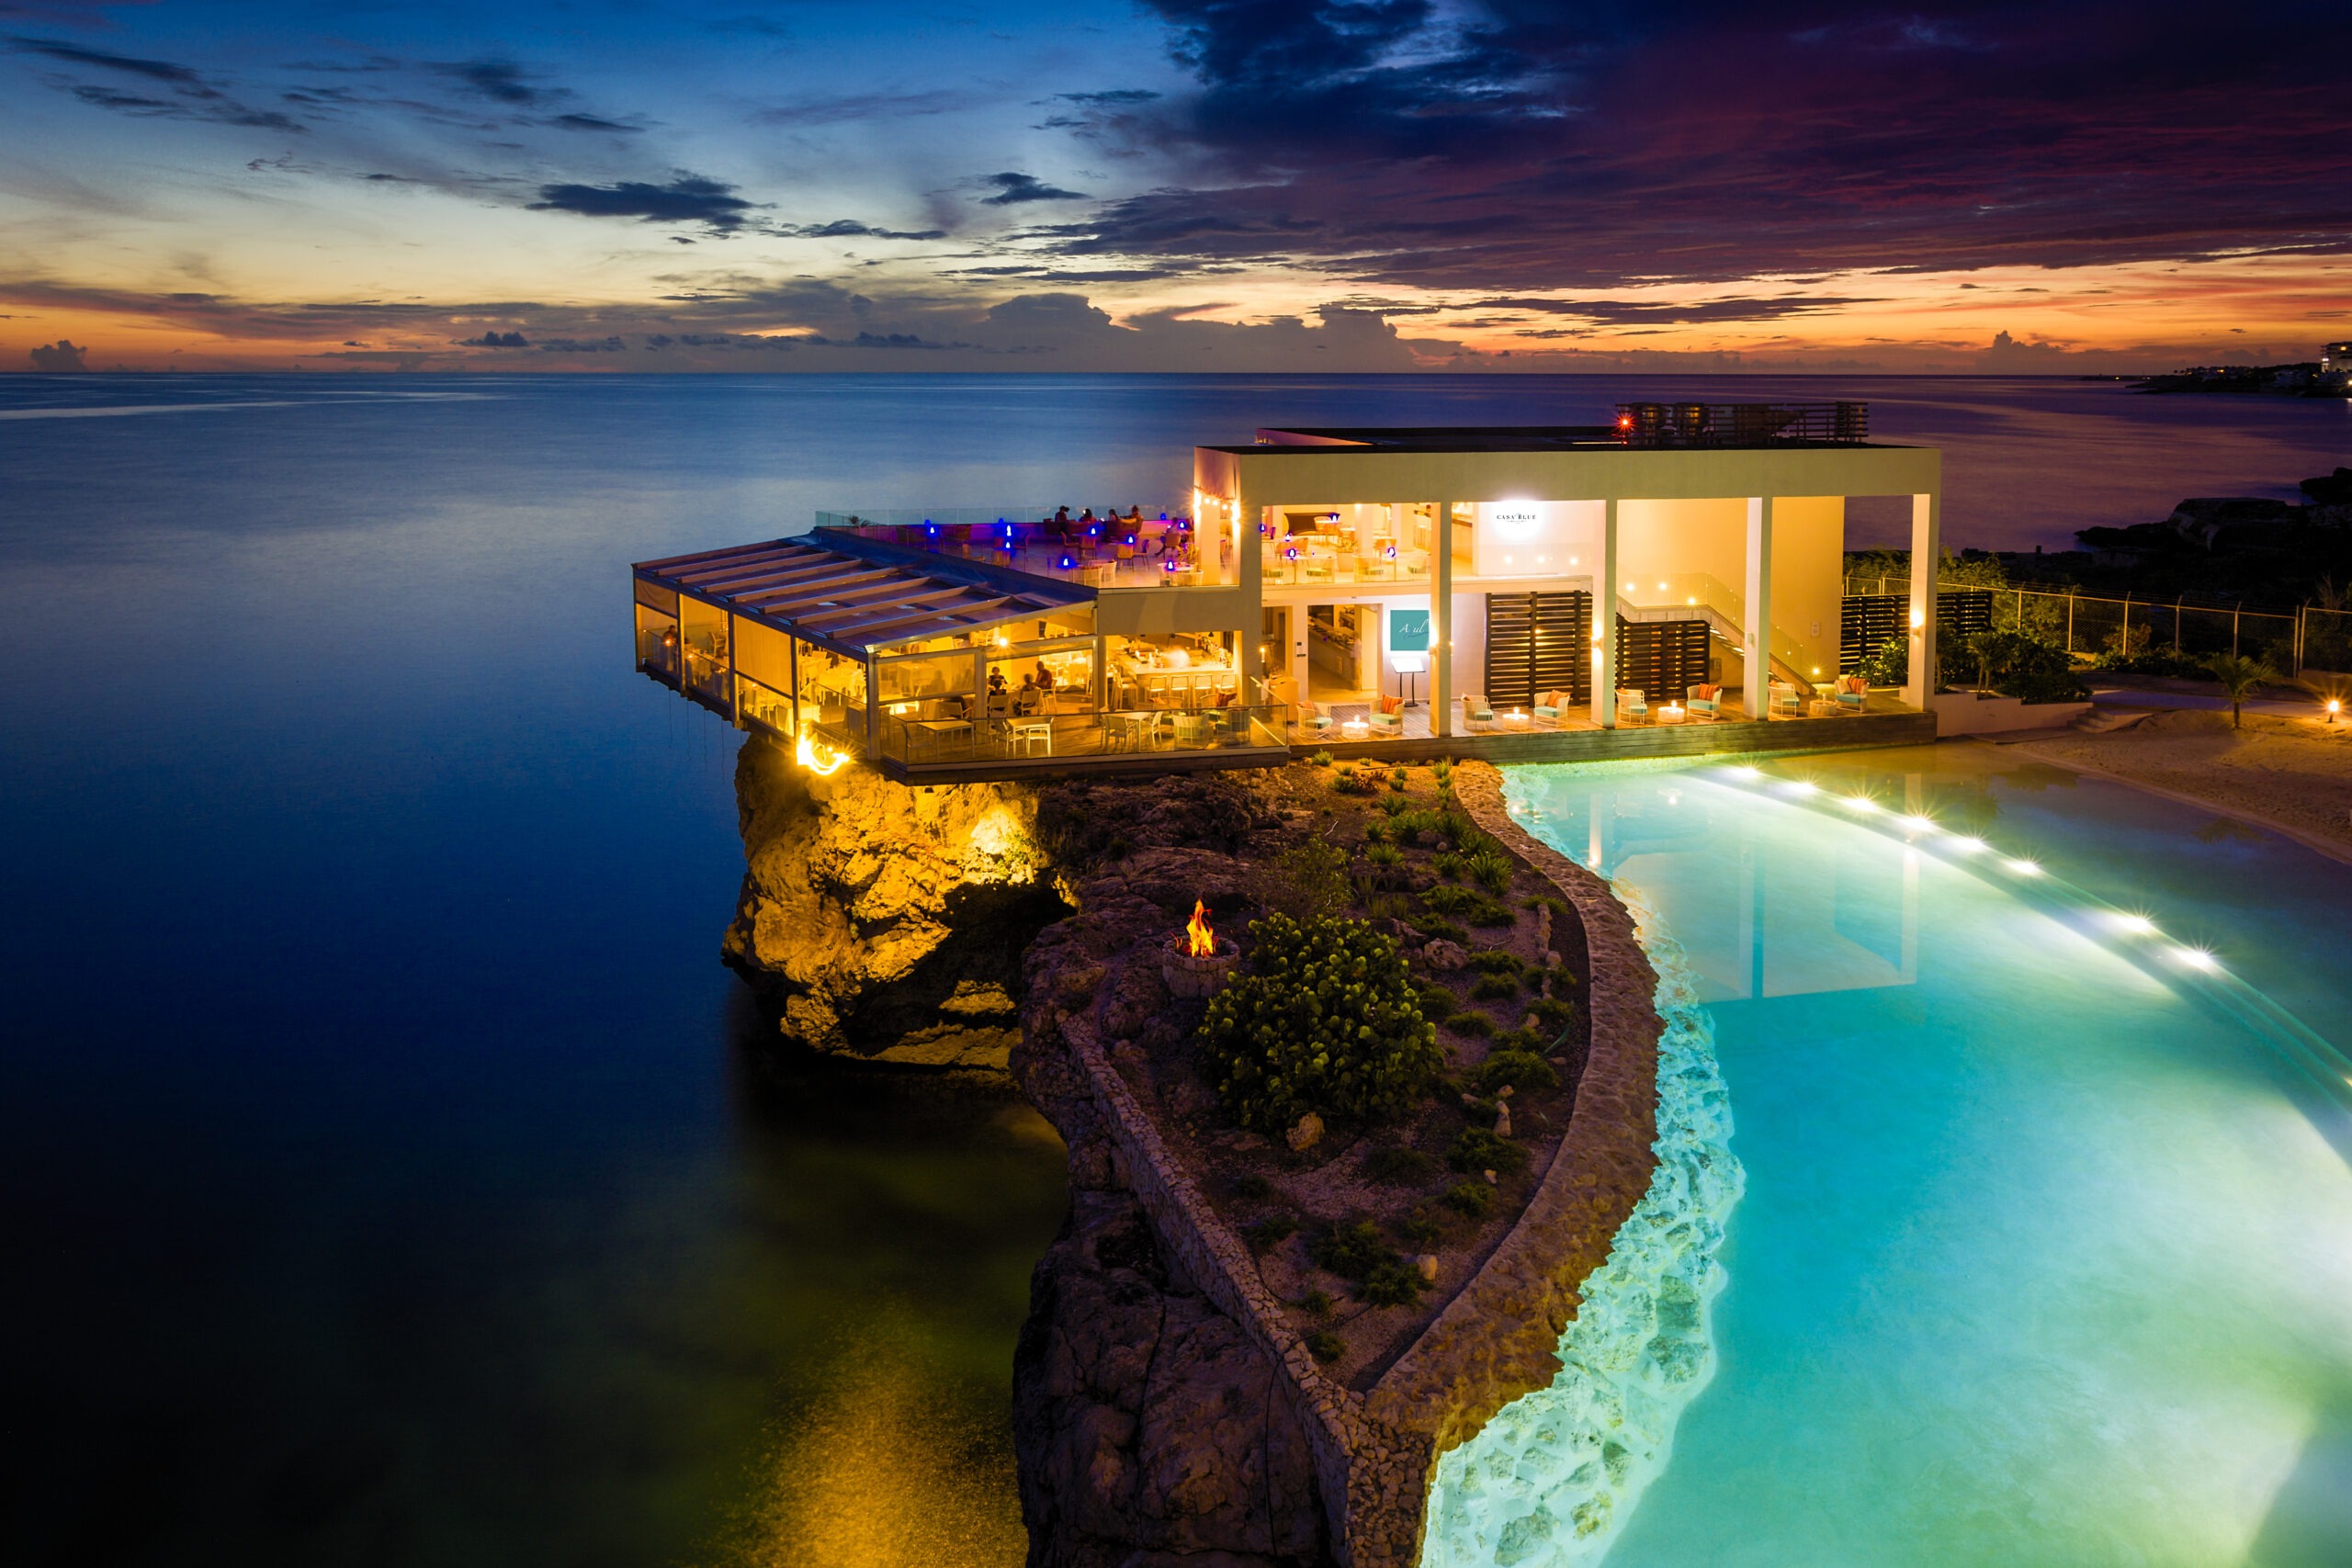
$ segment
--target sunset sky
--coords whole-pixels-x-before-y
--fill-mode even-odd
[[[2352,5],[2292,4],[1598,5],[1519,0],[1166,0],[1001,5],[665,0],[503,6],[0,0],[0,369],[1004,370],[1815,369],[2098,371],[2309,357],[2352,326]]]

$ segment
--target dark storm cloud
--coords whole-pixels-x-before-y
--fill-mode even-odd
[[[300,133],[308,129],[280,112],[252,109],[217,94],[208,93],[197,101],[160,99],[94,85],[84,85],[72,89],[75,99],[91,107],[147,118],[167,118],[260,128]]]
[[[717,231],[732,231],[742,227],[755,205],[733,194],[734,186],[683,172],[666,185],[625,181],[610,186],[552,184],[539,187],[539,200],[527,205],[531,210],[554,210],[594,217],[629,218],[650,222],[698,222]]]
[[[545,89],[529,85],[519,64],[507,59],[488,59],[435,66],[435,70],[463,84],[471,92],[499,103],[515,106],[536,105],[548,98],[570,96],[560,89]]]
[[[1318,260],[1367,278],[1442,288],[1576,288],[1642,278],[1715,279],[1858,269],[1920,270],[2008,264],[2062,265],[2253,249],[2344,248],[2352,230],[2352,96],[2342,89],[2340,62],[2352,52],[2352,7],[2303,1],[2222,8],[2167,0],[2065,6],[1954,0],[1934,11],[1817,2],[1764,10],[1713,0],[1649,10],[1535,0],[1439,7],[1420,0],[1149,0],[1195,90],[1098,117],[1093,131],[1191,158],[1188,178],[1106,206],[1094,223],[1057,232],[1069,250],[1255,261]]]
[[[802,238],[854,238],[861,237],[909,241],[934,241],[947,237],[944,230],[899,231],[875,227],[856,220],[838,220],[816,225],[780,226],[775,231],[788,237]]]
[[[66,64],[134,77],[153,85],[135,92],[105,84],[74,83],[51,74],[48,85],[66,90],[85,106],[142,118],[164,118],[299,132],[307,129],[281,112],[254,109],[207,83],[195,69],[171,62],[105,52],[54,39],[17,37],[8,39],[11,50]]]
[[[201,79],[192,68],[167,62],[119,55],[85,48],[60,40],[17,37],[10,39],[11,46],[17,51],[38,54],[64,62],[133,74],[169,84],[201,86]]]
[[[576,113],[567,113],[554,117],[548,124],[565,130],[613,133],[638,134],[642,132],[643,127],[612,120],[591,115]]]
[[[1763,299],[1728,298],[1680,303],[1502,297],[1472,300],[1464,308],[1523,311],[1555,316],[1572,316],[1598,324],[1664,323],[1678,324],[1777,320],[1796,316],[1834,312],[1847,308],[1881,302],[1862,297],[1803,296]]]
[[[983,183],[996,187],[996,194],[982,198],[983,205],[1004,206],[1041,201],[1078,200],[1088,199],[1083,194],[1052,186],[1025,173],[1003,172],[986,176]]]

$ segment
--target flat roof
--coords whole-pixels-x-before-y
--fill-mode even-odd
[[[784,538],[632,564],[634,576],[750,618],[846,656],[862,658],[872,649],[985,628],[1095,601],[1093,590],[1047,580],[1015,576],[961,562],[931,562],[916,555],[852,538],[830,538],[821,546],[801,538]]]
[[[1589,446],[1623,446],[1615,428],[1604,425],[1512,426],[1314,427],[1259,428],[1253,446],[1215,447],[1226,451],[1252,452],[1272,447],[1329,448],[1334,446],[1451,451],[1540,450]]]

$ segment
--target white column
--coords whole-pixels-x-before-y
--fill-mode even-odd
[[[1619,501],[1611,497],[1604,502],[1604,518],[1592,604],[1592,633],[1593,637],[1591,709],[1593,720],[1604,728],[1616,727],[1615,691],[1618,680],[1618,649],[1615,627],[1619,588]]]
[[[1454,691],[1452,645],[1454,632],[1453,604],[1453,536],[1452,502],[1439,502],[1430,576],[1431,613],[1431,658],[1430,720],[1431,736],[1448,739],[1453,733]]]
[[[1771,606],[1771,543],[1772,497],[1747,498],[1746,574],[1742,633],[1746,712],[1750,718],[1763,718],[1769,715],[1770,610]]]
[[[1238,482],[1227,526],[1234,531],[1236,578],[1244,590],[1241,599],[1251,609],[1239,631],[1237,651],[1242,694],[1254,693],[1267,673],[1259,649],[1263,638],[1263,579],[1261,570],[1261,541],[1256,513]],[[1203,561],[1207,558],[1204,538],[1196,521],[1195,537],[1203,540]]]
[[[1926,712],[1934,691],[1937,659],[1937,575],[1939,565],[1939,496],[1931,492],[1912,496],[1912,554],[1909,601],[1909,668],[1902,699],[1912,707]]]

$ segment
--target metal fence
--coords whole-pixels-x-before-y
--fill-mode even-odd
[[[1993,630],[2020,632],[2065,649],[2069,654],[2143,654],[2164,648],[2190,658],[2219,652],[2266,658],[2283,673],[2298,676],[2306,671],[2352,673],[2352,611],[2306,605],[2287,609],[2228,603],[2193,602],[2186,596],[2165,601],[2017,588],[1991,590]],[[1875,575],[1846,578],[1847,595],[1908,593],[1907,578]],[[1939,592],[1984,591],[1972,584],[1948,583]]]

